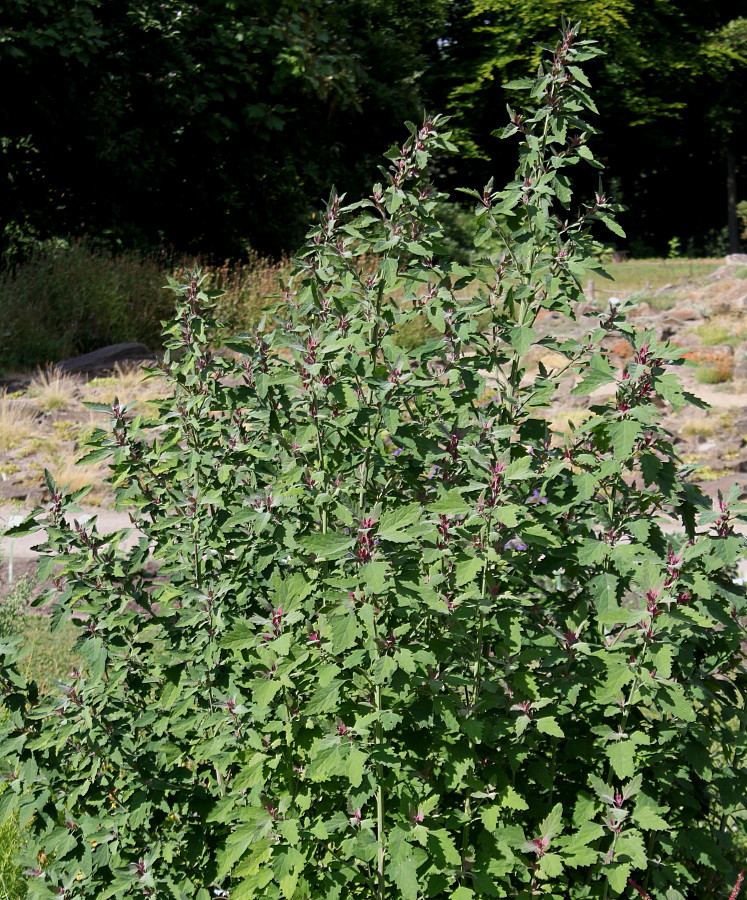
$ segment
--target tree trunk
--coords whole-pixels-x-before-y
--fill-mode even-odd
[[[740,236],[737,212],[736,155],[732,146],[728,144],[726,148],[727,184],[727,200],[729,247],[729,253],[738,253],[740,248]]]

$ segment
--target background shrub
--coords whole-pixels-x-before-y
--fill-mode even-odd
[[[163,321],[172,314],[172,302],[163,288],[164,279],[180,267],[169,253],[145,255],[133,252],[108,253],[94,243],[79,241],[69,245],[51,244],[36,249],[22,262],[0,274],[0,346],[3,368],[21,370],[56,362],[113,343],[139,340],[154,350],[160,347]],[[209,284],[221,290],[217,313],[220,318],[230,321],[237,331],[257,325],[268,296],[277,292],[280,281],[289,268],[288,260],[272,261],[248,249],[246,262],[240,263],[225,262],[205,269]]]

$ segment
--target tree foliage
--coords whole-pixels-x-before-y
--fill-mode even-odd
[[[300,241],[309,214],[332,181],[343,190],[361,191],[376,164],[369,148],[393,142],[399,120],[420,116],[423,107],[449,114],[461,155],[442,173],[447,186],[484,179],[498,167],[510,171],[511,159],[492,133],[493,117],[484,110],[500,111],[517,96],[502,89],[505,82],[532,74],[539,59],[536,42],[549,39],[562,13],[579,19],[607,53],[590,67],[600,111],[598,153],[608,166],[615,193],[631,208],[626,221],[635,246],[664,247],[684,221],[694,245],[706,246],[709,231],[720,229],[726,220],[724,190],[697,191],[697,216],[693,207],[695,181],[724,184],[726,145],[735,155],[739,201],[746,192],[738,171],[745,139],[742,110],[747,68],[743,22],[725,0],[705,4],[687,0],[550,0],[432,0],[416,5],[397,0],[179,2],[175,0],[8,0],[0,11],[0,74],[9,86],[0,114],[0,153],[7,175],[0,189],[5,260],[36,239],[88,234],[107,242],[142,247],[163,243],[224,257],[239,254],[248,242],[264,252],[292,248]]]
[[[724,2],[704,4],[682,0],[555,0],[540,4],[522,0],[458,0],[454,3],[442,45],[443,59],[432,90],[438,98],[435,105],[453,115],[458,143],[478,161],[470,167],[476,175],[490,170],[503,153],[483,110],[500,107],[515,94],[502,88],[509,80],[532,74],[538,60],[537,41],[547,40],[562,13],[583,22],[585,33],[598,41],[605,54],[590,70],[599,111],[597,151],[613,179],[616,197],[629,207],[624,220],[635,246],[663,250],[676,230],[684,227],[694,246],[705,247],[709,232],[726,226],[725,147],[730,143],[744,163],[744,96],[747,66],[743,19],[735,18],[733,4]],[[696,185],[708,181],[715,187],[708,191],[697,190]]]

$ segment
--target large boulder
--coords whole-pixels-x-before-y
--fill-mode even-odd
[[[725,256],[725,261],[726,265],[743,266],[747,265],[747,254],[741,253],[737,253]]]
[[[124,342],[107,346],[73,358],[58,363],[55,367],[59,371],[67,373],[98,374],[114,369],[118,363],[143,363],[155,360],[156,356],[148,347],[141,343],[135,342]]]

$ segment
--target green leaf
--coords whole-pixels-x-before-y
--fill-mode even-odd
[[[422,514],[422,506],[418,503],[412,503],[383,513],[379,522],[377,534],[380,539],[403,542],[411,539],[401,530],[418,522]]]
[[[621,893],[627,888],[627,882],[632,870],[632,866],[628,863],[619,863],[605,866],[603,870],[612,889],[616,893]]]
[[[311,749],[310,756],[311,761],[307,769],[307,776],[312,781],[325,781],[335,776],[348,776],[348,770],[347,747],[343,747],[341,739],[336,736],[328,737],[317,739]]]
[[[455,867],[461,865],[461,856],[450,833],[445,829],[433,829],[429,831],[428,841],[429,846],[433,839],[437,844],[437,853],[442,856],[446,865]]]
[[[517,810],[527,810],[529,807],[525,799],[512,787],[509,786],[500,793],[500,804],[501,808],[505,808]]]
[[[327,533],[329,534],[311,534],[300,539],[299,543],[307,553],[312,554],[319,560],[330,560],[342,558],[355,543],[355,539],[347,535],[341,534]]]
[[[553,808],[540,825],[540,834],[544,837],[550,840],[561,831],[562,813],[563,811],[562,804],[558,803]]]
[[[386,866],[386,873],[393,880],[397,887],[402,900],[418,900],[419,884],[417,875],[418,863],[414,848],[404,840],[390,842],[390,850],[389,859]]]
[[[540,867],[545,874],[551,878],[557,878],[561,876],[563,872],[563,860],[557,853],[546,853],[540,860]]]
[[[331,649],[335,656],[339,654],[355,645],[359,632],[358,621],[353,611],[348,611],[343,614],[330,617],[327,621],[327,627],[329,631],[331,642]]]
[[[536,337],[536,332],[531,327],[525,326],[515,326],[510,330],[509,337],[510,342],[516,353],[520,358],[526,354]]]
[[[522,480],[529,477],[533,474],[531,470],[532,466],[532,457],[527,455],[518,458],[509,464],[503,473],[503,478],[505,482],[511,481]]]
[[[464,886],[460,886],[450,895],[452,900],[473,900],[475,894],[473,890]]]
[[[506,504],[504,505],[496,506],[493,511],[494,520],[510,528],[518,526],[518,513],[522,510],[517,504]]]
[[[669,823],[658,813],[661,812],[666,812],[667,808],[649,804],[642,805],[640,801],[636,804],[632,817],[633,821],[643,830],[655,830],[668,831],[671,827]]]
[[[558,724],[556,718],[552,715],[536,719],[536,724],[537,730],[541,733],[561,738],[564,737],[564,733]]]
[[[471,505],[462,495],[458,489],[453,489],[439,496],[439,499],[428,505],[428,510],[433,513],[447,515],[451,514],[453,515],[466,513],[471,511]]]
[[[609,573],[602,573],[589,580],[588,585],[588,591],[599,614],[603,614],[619,608],[617,594],[619,580],[617,576]]]
[[[609,743],[605,749],[606,754],[614,771],[618,778],[623,779],[631,778],[634,774],[635,770],[635,745],[632,740],[627,739]]]
[[[388,567],[386,561],[372,561],[360,567],[360,582],[372,593],[381,593],[384,589]]]
[[[610,365],[606,358],[600,354],[596,354],[589,360],[589,366],[578,385],[571,391],[571,395],[586,395],[598,388],[614,382],[615,378]]]
[[[367,760],[367,755],[356,747],[352,747],[348,759],[347,772],[347,776],[352,786],[356,788],[360,786],[365,772]]]
[[[613,444],[615,454],[618,459],[625,459],[630,455],[636,440],[642,431],[642,427],[640,423],[632,419],[623,419],[622,421],[609,424],[607,429]]]
[[[456,566],[456,583],[459,588],[470,582],[483,570],[485,563],[480,559],[476,557],[472,557],[459,561]]]

